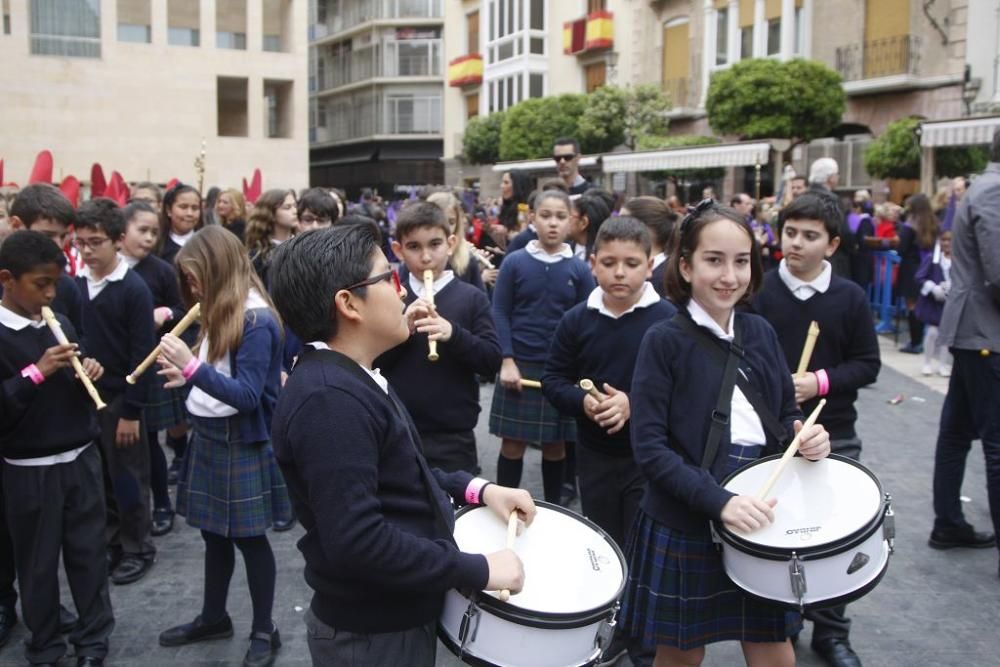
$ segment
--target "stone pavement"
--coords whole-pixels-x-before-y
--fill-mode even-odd
[[[932,377],[929,386],[919,376],[919,364],[911,369],[914,357],[896,353],[891,339],[882,340],[885,365],[876,385],[861,391],[859,432],[865,443],[863,459],[892,494],[897,526],[896,550],[884,580],[871,594],[848,607],[853,620],[852,641],[867,666],[897,667],[998,664],[1000,634],[993,634],[1000,611],[997,550],[934,551],[925,545],[932,521],[931,484],[934,447],[944,382]],[[200,611],[203,549],[199,534],[179,520],[174,533],[156,540],[159,559],[147,579],[129,586],[111,588],[117,621],[109,664],[151,667],[173,665],[212,666],[239,665],[245,652],[252,614],[240,558],[231,587],[229,610],[237,629],[234,639],[172,649],[159,647],[156,636],[166,627],[190,620]],[[279,569],[274,617],[285,641],[277,665],[309,665],[302,615],[311,595],[301,576],[302,560],[294,544],[302,532],[299,527],[288,533],[271,534]],[[981,451],[976,447],[970,457],[965,486],[967,516],[978,528],[990,528]],[[491,386],[483,386],[484,413],[477,431],[481,462],[487,477],[493,477],[498,441],[485,431]],[[742,665],[739,647],[732,643],[709,646],[706,666]],[[8,645],[0,651],[0,665],[22,664],[23,625],[18,625]],[[524,484],[537,497],[542,496],[538,450],[529,449]],[[810,667],[824,664],[809,648],[810,629],[808,623],[798,649],[799,664]],[[461,664],[441,645],[437,664],[452,667]],[[887,402],[900,394],[905,398],[898,405]]]

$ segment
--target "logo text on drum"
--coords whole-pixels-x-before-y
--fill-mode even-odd
[[[786,530],[786,535],[798,534],[807,533],[812,533],[820,531],[822,527],[820,526],[814,526],[810,527],[794,528]]]

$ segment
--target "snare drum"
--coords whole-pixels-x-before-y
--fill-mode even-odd
[[[873,473],[856,461],[836,455],[814,462],[798,457],[791,460],[769,495],[777,499],[774,523],[749,534],[733,532],[720,522],[714,525],[716,537],[721,540],[725,570],[734,583],[749,594],[802,610],[828,607],[846,603],[865,595],[877,585],[886,571],[894,537],[894,519],[889,496]],[[757,495],[781,458],[779,454],[758,460],[729,475],[723,482],[724,488],[739,495]]]
[[[538,512],[531,526],[518,536],[514,548],[524,564],[525,587],[506,602],[500,601],[496,593],[448,591],[439,625],[439,637],[459,658],[471,664],[513,667],[574,667],[594,664],[614,631],[616,615],[626,579],[627,568],[621,550],[606,533],[590,521],[557,505],[536,501]],[[462,552],[487,554],[506,548],[506,524],[488,508],[467,506],[456,514],[455,539]]]

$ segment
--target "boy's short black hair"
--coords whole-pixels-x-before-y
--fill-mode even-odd
[[[115,241],[120,240],[125,231],[126,225],[126,218],[122,210],[115,201],[109,198],[101,197],[91,200],[81,205],[77,213],[76,229],[88,229],[105,233],[110,240]]]
[[[139,213],[149,213],[158,216],[157,210],[147,202],[139,200],[135,200],[125,206],[123,210],[123,215],[127,225]]]
[[[779,234],[783,230],[784,224],[787,220],[817,220],[822,221],[831,241],[840,237],[841,223],[841,211],[835,197],[829,196],[813,191],[808,191],[795,199],[782,209],[779,216]]]
[[[381,248],[381,234],[373,221],[359,221],[316,230],[296,236],[278,247],[272,257],[270,294],[282,319],[302,341],[327,341],[337,335],[337,324],[333,309],[333,297],[339,291],[366,279],[371,271],[373,255]],[[364,298],[366,288],[359,288],[354,293]]]
[[[650,232],[646,225],[638,219],[628,216],[620,216],[607,219],[600,227],[594,243],[593,251],[596,256],[603,244],[613,241],[634,242],[642,248],[648,258],[651,254],[652,247]]]
[[[58,188],[50,184],[32,184],[22,189],[16,196],[8,211],[11,217],[17,216],[28,229],[37,221],[43,219],[49,219],[68,227],[75,224],[76,215],[71,203]]]
[[[395,233],[396,240],[402,243],[404,238],[409,234],[422,227],[440,228],[444,233],[446,238],[453,233],[447,219],[446,214],[438,205],[424,201],[416,200],[402,207],[397,217]]]
[[[320,219],[328,219],[331,223],[337,220],[339,216],[339,210],[336,202],[333,197],[327,190],[320,188],[311,188],[303,192],[298,200],[297,207],[297,213],[300,218],[308,210]]]
[[[66,257],[62,250],[46,236],[40,233],[27,230],[20,230],[10,235],[0,247],[0,270],[10,271],[14,278],[18,278],[39,266],[55,264],[62,270],[66,264]]]

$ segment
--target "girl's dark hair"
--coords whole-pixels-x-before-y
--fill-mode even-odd
[[[199,203],[199,219],[195,226],[195,230],[201,229],[204,222],[200,204],[202,200],[200,192],[192,186],[181,183],[180,182],[164,194],[161,207],[160,220],[161,231],[160,236],[160,246],[164,243],[166,238],[169,238],[170,226],[169,212],[179,196],[186,193],[193,193],[198,197]]]
[[[528,203],[528,198],[532,190],[532,179],[527,173],[519,170],[510,170],[508,173],[512,183],[512,195],[510,199],[504,199],[498,216],[499,222],[509,229],[513,229],[517,226],[518,204]]]
[[[586,216],[588,221],[586,246],[588,255],[592,252],[599,229],[610,216],[614,202],[614,196],[610,193],[597,189],[589,189],[579,197],[571,203],[580,216]]]
[[[532,210],[536,210],[540,206],[542,202],[548,199],[556,199],[564,203],[568,211],[571,211],[573,203],[569,195],[564,191],[552,189],[554,190],[543,190],[536,192],[533,202]]]
[[[138,213],[149,213],[157,216],[157,212],[148,202],[137,200],[126,205],[123,210],[124,217],[127,225]]]
[[[598,252],[603,244],[613,241],[633,242],[639,245],[648,257],[651,253],[651,238],[649,230],[643,222],[630,216],[618,216],[608,220],[601,226],[596,238],[593,250],[594,255]]]
[[[755,294],[759,290],[763,277],[761,250],[747,221],[734,209],[720,205],[712,200],[706,198],[695,207],[688,207],[688,213],[682,221],[673,241],[668,257],[665,275],[665,285],[668,298],[679,306],[686,305],[691,297],[691,285],[682,277],[680,263],[682,259],[690,266],[704,229],[710,224],[720,221],[731,222],[743,231],[751,242],[751,278],[745,294],[737,305],[749,304]]]
[[[366,279],[371,270],[374,256],[381,246],[381,236],[376,224],[371,220],[346,219],[330,228],[318,229],[306,234],[298,235],[277,248],[272,257],[271,286],[270,293],[282,319],[302,341],[327,341],[337,335],[337,321],[333,304],[334,295],[342,289]],[[366,295],[366,288],[359,288],[355,293],[363,299]]]
[[[661,198],[650,196],[641,196],[627,200],[624,205],[629,215],[641,221],[649,228],[655,242],[664,252],[669,249],[674,229],[678,219],[677,215]]]
[[[918,193],[911,196],[907,201],[908,219],[915,231],[918,245],[921,249],[928,250],[933,248],[939,234],[940,223],[932,208],[930,200],[924,193]]]

